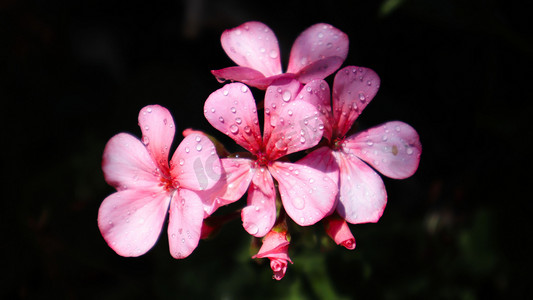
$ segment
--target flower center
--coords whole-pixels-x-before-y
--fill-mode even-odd
[[[176,190],[180,188],[180,184],[179,181],[175,180],[171,179],[173,178],[168,178],[164,176],[161,176],[159,186],[162,186],[165,191],[170,192]]]
[[[343,137],[338,137],[334,139],[331,143],[331,148],[336,151],[340,149],[340,148],[344,146],[345,139],[344,135]]]
[[[265,166],[268,164],[269,160],[267,157],[267,155],[260,151],[259,150],[256,154],[256,158],[255,163],[256,166]]]

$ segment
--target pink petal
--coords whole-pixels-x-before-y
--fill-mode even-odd
[[[313,80],[318,79],[323,79],[338,70],[344,61],[344,58],[336,56],[328,57],[318,60],[302,68],[296,75],[298,80],[303,83],[307,83]]]
[[[190,134],[181,142],[173,156],[171,162],[171,169],[172,179],[179,181],[173,185],[179,184],[179,186],[194,190],[204,190],[213,187],[221,177],[221,169],[220,160],[216,152],[214,144],[204,134]]]
[[[369,129],[352,136],[346,139],[344,150],[352,153],[369,164],[375,169],[386,176],[397,179],[403,179],[409,177],[415,173],[419,164],[422,147],[417,133],[412,127],[405,123],[398,121],[392,121]]]
[[[275,162],[270,165],[271,174],[278,181],[278,187],[285,211],[296,223],[302,226],[306,226],[314,224],[319,221],[325,216],[332,211],[338,191],[337,184],[325,173],[318,169],[297,163],[279,162]]]
[[[380,79],[373,70],[361,67],[349,66],[338,71],[335,77],[333,87],[333,114],[336,121],[336,130],[334,130],[334,137],[344,137],[362,111],[374,97],[379,89]]]
[[[338,186],[339,178],[339,167],[336,159],[334,155],[332,150],[328,147],[321,147],[309,153],[303,158],[297,162],[298,164],[308,166],[316,169],[324,173]]]
[[[111,248],[118,254],[122,256],[139,256],[151,249],[159,237],[169,204],[170,196],[157,187],[152,189],[126,190],[114,193],[107,197],[100,206],[98,216],[98,225],[102,235]]]
[[[264,136],[265,150],[270,160],[274,160],[288,154],[303,150],[308,149],[316,145],[321,140],[323,133],[324,125],[315,106],[302,100],[296,92],[299,83],[293,80],[289,84],[276,86],[277,85],[270,86],[267,90],[265,98],[265,121]],[[297,93],[308,93],[302,90]]]
[[[226,53],[237,65],[250,68],[257,70],[267,77],[281,73],[281,66],[279,48],[277,39],[272,30],[263,23],[253,21],[247,22],[235,28],[224,31],[221,37],[222,47]]]
[[[211,215],[214,211],[220,207],[234,202],[240,199],[246,192],[249,186],[253,176],[252,165],[252,161],[249,159],[233,158],[223,158],[221,161],[223,169],[223,174],[221,178],[215,186],[209,190],[198,192],[204,203],[204,208],[207,215]]]
[[[338,162],[340,171],[339,201],[337,207],[337,211],[341,217],[350,223],[354,224],[372,222],[377,222],[383,213],[387,200],[386,190],[382,180],[378,174],[361,160],[353,155],[348,155],[338,152],[334,152]]]
[[[164,172],[168,172],[168,166],[169,150],[173,140],[175,132],[175,128],[173,119],[169,111],[164,107],[157,105],[150,105],[145,107],[140,111],[138,119],[143,135],[142,142],[144,143],[160,169]]]
[[[246,67],[241,67],[238,66],[234,67],[230,67],[222,69],[216,70],[212,70],[211,72],[217,79],[221,83],[227,80],[235,81],[244,82],[257,79],[265,78],[265,76],[260,72],[254,69]]]
[[[336,69],[328,69],[320,79],[322,79],[334,72],[340,66],[347,56],[348,52],[349,40],[346,34],[329,24],[319,23],[310,27],[300,34],[294,43],[291,51],[287,73],[297,73],[305,67],[315,62],[328,57],[339,57],[342,59]]]
[[[159,178],[160,174],[156,165],[145,147],[137,138],[125,133],[119,133],[110,139],[105,148],[103,158],[102,167],[106,181],[118,190],[150,188],[159,185]]]
[[[324,125],[323,136],[330,141],[332,133],[332,124],[334,123],[333,116],[331,112],[331,107],[330,92],[329,85],[323,80],[313,80],[304,86],[298,97],[298,98],[311,104],[315,106]]]
[[[171,203],[169,215],[168,237],[171,255],[177,259],[185,258],[190,255],[197,246],[200,238],[204,213],[202,201],[195,192],[185,189],[179,189],[173,197]]]
[[[274,225],[276,217],[276,208],[275,204],[276,194],[273,180],[267,169],[261,168],[255,170],[254,176],[248,192],[248,205],[242,210],[241,214],[244,228],[250,234],[257,237],[261,237],[267,234]]]
[[[241,83],[231,83],[216,91],[211,94],[206,101],[204,107],[204,115],[212,126],[235,140],[240,145],[254,154],[261,149],[261,132],[259,126],[255,101],[251,92],[247,86]]]

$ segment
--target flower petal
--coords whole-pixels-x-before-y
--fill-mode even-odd
[[[217,70],[212,70],[211,73],[216,77],[219,82],[223,82],[226,80],[236,81],[243,82],[258,79],[265,78],[265,76],[260,72],[254,69],[246,67],[235,66]]]
[[[331,25],[322,23],[318,23],[310,27],[301,33],[295,41],[291,50],[287,73],[297,73],[305,67],[315,62],[328,57],[338,57],[342,59],[336,69],[326,69],[320,80],[331,74],[340,66],[347,56],[348,52],[349,42],[348,36],[344,33]]]
[[[263,239],[262,245],[260,249],[256,255],[252,256],[252,259],[259,258],[266,258],[281,259],[286,260],[292,262],[288,254],[289,241],[287,239],[287,232],[282,232],[270,231]]]
[[[361,67],[349,66],[338,71],[335,77],[333,87],[333,116],[336,121],[336,126],[334,126],[334,137],[344,137],[362,111],[373,98],[376,94],[380,85],[380,79],[376,73],[370,69]]]
[[[383,213],[387,200],[386,190],[382,180],[378,174],[361,160],[353,155],[348,155],[338,152],[334,152],[339,165],[340,173],[339,200],[337,206],[337,211],[341,217],[350,223],[354,224],[372,222],[377,222]]]
[[[190,255],[197,246],[200,238],[204,212],[202,202],[198,195],[193,191],[186,189],[179,189],[173,197],[170,207],[169,218],[168,237],[171,255],[177,259],[185,258]]]
[[[301,90],[296,94],[297,87],[299,83],[293,79],[289,84],[270,86],[267,90],[265,98],[265,121],[264,136],[265,150],[270,160],[274,160],[288,154],[303,150],[308,149],[316,145],[321,140],[323,133],[324,125],[315,106],[300,99],[299,94],[308,92]]]
[[[339,167],[336,159],[332,151],[329,147],[324,146],[317,149],[309,153],[304,157],[297,162],[298,164],[308,166],[316,169],[324,173],[332,179],[337,187],[338,186],[339,180]]]
[[[369,164],[378,171],[386,176],[397,179],[403,179],[409,177],[415,173],[419,164],[422,147],[417,132],[408,124],[398,121],[392,121],[369,129],[354,135],[346,139],[344,150],[354,154],[361,159]]]
[[[127,190],[114,193],[107,197],[100,206],[98,214],[98,225],[102,235],[110,247],[119,255],[129,257],[135,257],[144,254],[151,249],[159,237],[169,204],[170,196],[158,188],[149,189]]]
[[[302,226],[306,226],[314,224],[331,212],[334,206],[338,190],[337,185],[328,175],[321,170],[297,163],[279,162],[275,162],[270,165],[271,174],[278,181],[278,187],[285,211],[296,223]]]
[[[344,58],[336,56],[328,57],[318,60],[304,67],[295,75],[299,81],[303,83],[307,83],[313,80],[318,79],[323,79],[338,70],[344,61]]]
[[[224,31],[221,37],[221,43],[223,48],[226,53],[237,65],[254,69],[266,76],[276,75],[281,73],[281,66],[279,48],[277,38],[270,28],[262,23],[253,21],[247,22],[235,28]]]
[[[311,104],[315,106],[324,125],[323,135],[326,139],[330,140],[332,135],[332,124],[334,123],[333,116],[331,112],[331,102],[329,85],[323,80],[313,80],[304,86],[304,87],[298,96],[298,98]]]
[[[253,171],[255,171],[248,193],[248,205],[242,210],[241,214],[244,228],[250,234],[257,237],[261,237],[267,234],[274,225],[276,217],[276,208],[275,204],[276,194],[272,177],[266,168],[261,168]]]
[[[220,179],[214,187],[208,190],[198,192],[204,203],[204,208],[207,215],[211,215],[214,211],[220,207],[234,202],[240,199],[246,192],[249,186],[253,176],[252,163],[251,159],[233,158],[223,158],[221,160],[223,173]]]
[[[157,105],[149,105],[140,110],[138,120],[143,134],[142,141],[154,159],[160,169],[164,172],[168,171],[169,150],[172,144],[175,132],[175,128],[173,119],[169,111],[164,107]]]
[[[231,83],[216,91],[211,94],[206,101],[204,107],[204,114],[211,125],[223,133],[234,139],[238,144],[254,154],[260,150],[262,142],[261,137],[261,132],[259,127],[255,101],[251,92],[247,86],[241,83]]]
[[[103,155],[102,167],[107,183],[119,190],[150,188],[159,184],[159,172],[157,167],[144,145],[138,139],[131,135],[126,133],[119,133],[110,139],[106,145]]]
[[[213,187],[221,177],[221,169],[220,160],[218,156],[214,145],[209,138],[202,134],[193,133],[185,137],[178,147],[173,156],[171,162],[171,170],[172,178],[178,181],[179,186],[194,190],[204,190]]]

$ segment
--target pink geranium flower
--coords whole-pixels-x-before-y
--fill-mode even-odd
[[[280,52],[277,39],[272,30],[263,23],[253,21],[245,23],[235,28],[224,31],[221,37],[221,43],[225,52],[238,66],[211,71],[220,81],[229,80],[242,82],[248,85],[264,90],[276,79],[285,76],[294,78],[305,84],[314,79],[323,79],[337,70],[342,64],[347,56],[349,40],[346,34],[331,25],[321,23],[313,25],[300,34],[293,45],[291,50],[287,72],[283,74],[281,65]]]
[[[247,206],[242,211],[243,226],[249,234],[260,237],[268,233],[276,221],[276,195],[274,178],[277,182],[283,206],[288,215],[298,224],[304,226],[314,224],[328,214],[333,207],[337,190],[336,183],[318,167],[289,162],[280,159],[289,154],[311,148],[321,140],[323,125],[316,108],[308,102],[317,102],[308,98],[316,97],[316,90],[321,88],[312,82],[304,87],[295,79],[283,84],[272,85],[266,90],[265,101],[263,138],[259,125],[255,101],[251,92],[247,86],[241,83],[230,83],[211,94],[205,102],[204,113],[208,121],[217,129],[226,134],[251,153],[251,157],[223,158],[223,167],[226,177],[226,194],[218,197],[222,200],[239,198],[248,190]]]
[[[363,110],[377,93],[380,83],[378,75],[370,69],[360,67],[351,66],[341,69],[334,78],[332,100],[332,111],[329,107],[329,98],[318,98],[323,101],[315,104],[320,110],[325,125],[324,136],[329,142],[328,147],[321,147],[304,157],[299,163],[309,165],[318,165],[334,174],[332,178],[339,183],[339,197],[336,209],[339,215],[351,224],[371,222],[377,222],[383,213],[387,200],[386,190],[382,180],[375,170],[390,178],[399,179],[406,178],[414,174],[418,167],[422,148],[417,132],[408,124],[398,121],[389,122],[349,136],[347,134],[352,125]],[[335,159],[331,160],[327,154],[332,154]]]
[[[168,236],[171,255],[176,258],[186,258],[196,247],[199,241],[203,219],[206,215],[204,208],[214,199],[202,198],[198,193],[213,186],[220,176],[220,162],[212,142],[203,135],[189,134],[180,144],[169,162],[168,158],[175,131],[173,118],[166,108],[156,105],[143,107],[140,112],[138,120],[143,134],[142,141],[127,133],[120,133],[110,139],[104,150],[102,167],[106,181],[118,190],[106,198],[101,205],[98,214],[98,225],[105,240],[114,251],[123,256],[140,256],[152,248],[159,236],[168,210],[169,214]]]
[[[258,258],[269,258],[271,267],[274,273],[273,278],[277,280],[281,280],[284,276],[286,272],[288,262],[293,263],[288,254],[289,241],[287,239],[287,232],[282,232],[270,231],[263,239],[263,244],[259,251],[256,255],[252,256],[253,259]]]

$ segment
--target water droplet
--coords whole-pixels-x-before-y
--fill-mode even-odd
[[[288,90],[287,90],[283,92],[282,97],[283,101],[287,102],[290,101],[291,97],[292,96],[290,91]]]
[[[240,125],[242,123],[242,119],[238,117],[236,119],[235,117],[235,122]]]
[[[295,208],[300,210],[304,208],[305,207],[305,203],[304,199],[303,199],[299,197],[295,197],[293,198],[292,199],[292,203]]]
[[[233,124],[230,126],[230,131],[234,134],[238,133],[239,129],[237,125]]]
[[[321,32],[318,33],[318,38],[320,39],[324,37],[324,34]]]
[[[306,141],[305,137],[301,136],[303,137],[300,137],[300,141],[302,144],[306,142]]]
[[[277,58],[278,56],[278,55],[277,51],[273,50],[271,50],[269,54],[269,56],[273,59]]]
[[[362,102],[364,102],[366,99],[365,95],[363,93],[359,93],[359,100]]]
[[[143,128],[148,131],[150,129],[148,125],[147,125]]]
[[[244,129],[245,133],[250,134],[251,130],[249,126],[245,126]]]
[[[235,30],[235,34],[237,35],[241,35],[242,31],[240,29],[236,29],[238,30]]]
[[[290,116],[294,115],[293,114],[292,110],[288,110],[288,115]]]
[[[257,234],[259,230],[257,226],[258,225],[252,224],[254,223],[249,223],[247,227],[247,231],[252,235],[253,235]]]
[[[224,123],[224,119],[221,115],[219,118],[219,121],[222,123]]]
[[[145,110],[149,113],[153,112],[152,111],[152,108],[149,107]]]
[[[372,146],[373,144],[374,143],[370,140],[367,140],[366,144],[369,146]]]
[[[182,167],[183,166],[185,161],[184,160],[183,158],[180,158],[179,163]]]
[[[266,51],[266,49],[262,47],[258,50],[262,53],[265,53]]]
[[[413,149],[409,147],[409,148],[406,149],[406,153],[409,155],[412,155],[414,151],[413,150]]]
[[[400,126],[396,126],[395,129],[397,132],[400,132],[401,130]]]
[[[270,114],[270,109],[269,108],[265,108],[265,114],[268,115]]]
[[[385,135],[382,137],[382,141],[386,142],[388,139],[387,135]]]
[[[185,150],[186,153],[189,153],[190,151],[189,147],[186,147]]]
[[[211,108],[211,112],[214,113],[216,111],[215,108]]]
[[[228,90],[224,90],[223,93],[224,96],[228,96],[229,92]]]
[[[236,113],[236,108],[235,107],[231,107],[231,109],[230,109],[232,113]]]
[[[146,146],[148,145],[150,141],[148,137],[149,136],[143,136],[142,139],[142,143]]]
[[[175,238],[177,236],[175,234],[171,234],[171,238]]]
[[[248,90],[247,86],[243,85],[241,87],[241,92],[246,93]]]
[[[201,151],[202,149],[202,144],[198,144],[196,147],[197,152],[198,151]]]
[[[331,48],[332,47],[332,43],[328,42],[326,45],[327,48]]]

